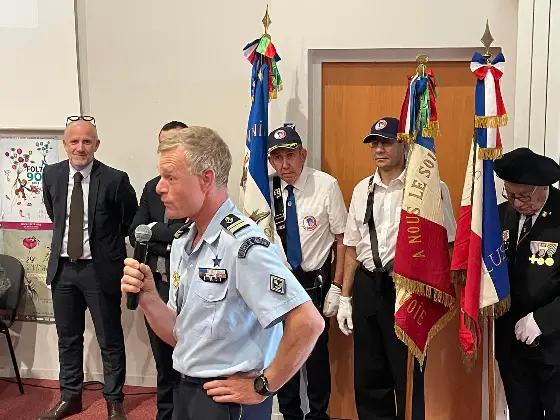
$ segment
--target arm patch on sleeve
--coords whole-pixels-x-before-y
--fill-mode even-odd
[[[249,249],[255,245],[261,245],[259,246],[269,247],[270,243],[268,240],[262,237],[249,237],[243,241],[238,251],[238,258],[244,258],[246,257],[249,250]]]
[[[222,220],[220,224],[232,234],[234,235],[241,230],[249,226],[249,224],[233,214],[229,214]]]

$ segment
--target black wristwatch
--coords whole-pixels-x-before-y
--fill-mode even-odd
[[[271,396],[275,394],[269,390],[269,385],[267,378],[264,375],[260,375],[254,379],[254,388],[255,392],[263,396]]]

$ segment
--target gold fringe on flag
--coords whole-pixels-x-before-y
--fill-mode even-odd
[[[502,148],[479,148],[478,153],[478,158],[482,160],[493,160],[500,159],[502,156],[502,152],[503,154]]]
[[[423,370],[423,366],[425,358],[425,354],[421,351],[412,339],[395,323],[395,332],[398,339],[405,343],[412,355],[418,360],[421,370]]]
[[[422,352],[411,338],[395,323],[395,332],[398,338],[407,345],[409,350],[419,362],[420,368],[423,371],[426,352]],[[447,313],[438,320],[431,329],[427,337],[425,349],[427,350],[432,338],[436,336],[453,318],[456,315],[457,309],[456,305],[452,305],[449,309]]]
[[[453,307],[455,300],[455,298],[427,284],[409,279],[399,274],[393,273],[393,279],[395,284],[398,288],[402,288],[410,293],[426,297],[442,304],[447,307]]]
[[[508,124],[508,116],[509,115],[505,114],[501,116],[480,116],[476,115],[474,118],[475,122],[475,128],[495,128],[504,126]]]
[[[459,344],[461,351],[461,356],[464,367],[465,365],[465,370],[469,373],[471,372],[474,366],[477,359],[478,347],[477,339],[476,334],[476,327],[474,321],[469,316],[465,316],[465,326],[470,332],[473,338],[474,338],[473,343],[473,351],[471,354],[467,354],[460,343]]]
[[[423,129],[422,132],[422,136],[426,138],[434,138],[440,136],[439,123],[438,121],[428,121],[426,125]]]
[[[398,133],[397,136],[397,140],[400,141],[410,144],[414,143],[414,140],[410,134],[404,133]]]
[[[483,323],[482,322],[492,316],[496,319],[500,317],[510,310],[511,302],[511,297],[508,295],[507,297],[500,301],[492,305],[480,309],[479,314],[479,322]]]
[[[463,287],[466,285],[467,271],[463,269],[459,270],[452,270],[451,273],[451,280],[452,284]]]

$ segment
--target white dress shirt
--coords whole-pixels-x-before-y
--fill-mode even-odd
[[[329,174],[308,167],[304,167],[300,176],[294,185],[294,193],[302,253],[302,259],[301,268],[305,271],[312,271],[320,269],[328,257],[336,235],[344,233],[347,216],[347,212],[342,193],[337,180]],[[288,195],[287,182],[281,181],[281,185],[283,193],[284,214],[286,214],[286,203]],[[285,265],[290,267],[283,252],[282,257]],[[282,250],[282,245],[276,234],[275,237],[278,245]]]
[[[88,209],[89,195],[90,177],[93,163],[92,161],[89,165],[80,171],[83,177],[81,184],[82,184],[84,207],[83,243],[83,253],[80,259],[92,259],[89,241],[88,224]],[[68,246],[69,222],[71,197],[74,185],[74,176],[77,171],[69,162],[70,169],[68,182],[67,205],[66,213],[65,228],[61,252],[61,257],[69,257],[67,252]]]
[[[388,186],[382,183],[377,170],[373,180],[375,187],[374,192],[373,215],[378,241],[378,248],[379,256],[384,266],[394,258],[400,221],[405,175],[404,170],[399,177],[391,181]],[[369,176],[358,183],[353,191],[344,237],[344,245],[356,247],[357,259],[364,267],[372,272],[375,267],[372,254],[369,232],[369,225],[363,222],[367,205],[369,181]],[[449,190],[445,183],[441,182],[444,207],[444,225],[447,230],[449,243],[454,241],[456,232],[456,223],[453,212]]]

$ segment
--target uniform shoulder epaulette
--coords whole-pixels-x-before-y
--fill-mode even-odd
[[[222,227],[223,227],[235,236],[235,234],[245,228],[251,226],[245,221],[244,221],[237,216],[233,214],[228,214],[220,223]]]
[[[193,222],[191,221],[189,221],[183,225],[179,230],[178,229],[174,235],[175,240],[176,239],[179,239],[183,234],[189,231],[191,226]]]

